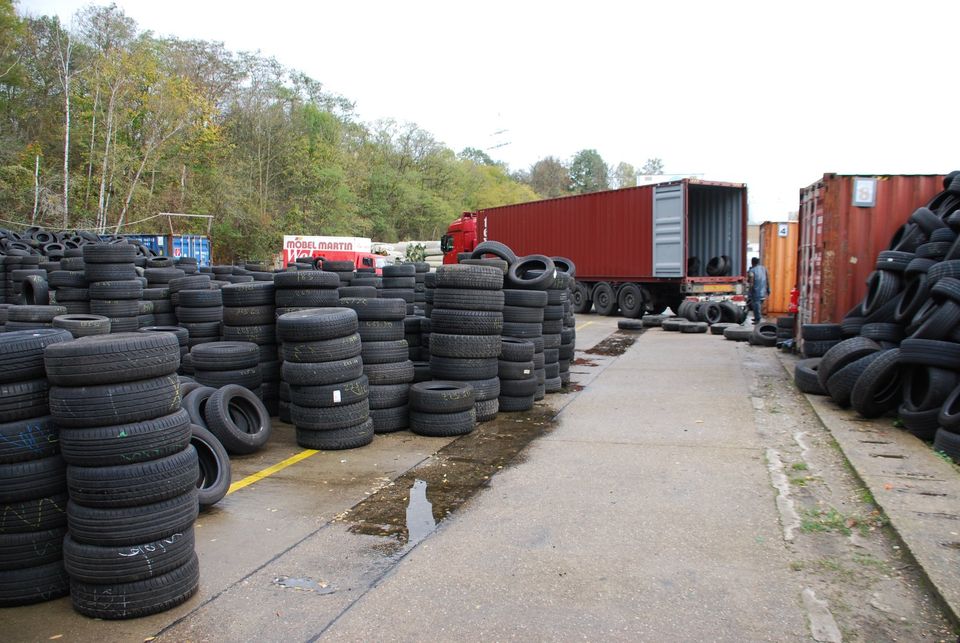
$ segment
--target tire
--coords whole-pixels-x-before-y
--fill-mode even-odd
[[[499,258],[506,262],[509,266],[517,262],[518,258],[514,252],[506,245],[502,243],[494,241],[484,241],[476,246],[469,256],[473,259],[481,259],[488,254]]]
[[[502,384],[504,380],[524,380],[534,377],[534,365],[532,361],[522,362],[499,360],[498,375]]]
[[[905,370],[903,377],[904,382],[903,393],[903,408],[914,411],[924,411],[934,409],[940,409],[958,383],[958,375],[954,371],[940,368],[915,365]]]
[[[851,406],[864,418],[875,418],[897,408],[902,398],[902,387],[900,357],[900,349],[893,349],[880,352],[861,374],[853,388],[850,395]]]
[[[880,342],[886,342],[899,343],[903,338],[903,330],[901,326],[897,324],[887,323],[876,323],[872,324],[864,324],[861,329],[860,334],[862,337],[871,339]]]
[[[935,433],[933,446],[934,450],[949,456],[955,464],[960,464],[960,434],[948,431],[942,428]]]
[[[827,395],[827,391],[820,383],[817,373],[821,358],[811,358],[797,361],[794,368],[794,382],[798,389],[804,393],[816,395]]]
[[[818,373],[819,381],[822,387],[827,388],[827,382],[835,373],[847,365],[881,349],[879,345],[871,339],[863,337],[855,337],[841,342],[831,348],[824,354],[819,366]]]
[[[7,423],[33,418],[39,418],[50,414],[48,401],[49,395],[49,386],[46,379],[37,379],[19,382],[0,384],[0,422]]]
[[[37,566],[59,561],[62,557],[62,546],[66,530],[65,526],[48,529],[23,533],[0,534],[0,573],[11,570]]]
[[[372,286],[341,286],[338,290],[338,296],[341,300],[353,298],[378,298],[378,291],[376,287]]]
[[[899,300],[894,316],[894,322],[898,324],[903,324],[910,321],[916,314],[928,299],[930,294],[930,288],[928,275],[924,273],[918,273],[908,277],[902,297]]]
[[[436,288],[443,288],[482,290],[502,290],[504,283],[504,276],[502,271],[497,268],[490,266],[467,265],[461,264],[453,264],[439,267],[436,273]],[[390,287],[385,280],[384,287]]]
[[[256,344],[244,342],[221,341],[195,347],[191,352],[194,369],[202,371],[216,371],[239,370],[253,368],[257,366],[259,362],[260,352]]]
[[[867,279],[867,292],[863,307],[864,315],[869,317],[900,292],[902,284],[900,276],[896,273],[887,271],[873,271]]]
[[[534,342],[524,339],[508,337],[505,336],[501,338],[501,348],[500,359],[513,362],[527,362],[532,360],[535,353],[535,347]]]
[[[73,336],[67,331],[62,329],[51,328],[24,331],[0,333],[0,384],[41,378],[45,377],[44,360],[44,349],[48,346],[53,344],[71,341]]]
[[[224,324],[230,326],[257,326],[275,323],[275,305],[268,305],[237,307],[224,307],[222,318]]]
[[[849,406],[852,392],[859,378],[868,366],[880,356],[881,352],[877,351],[853,361],[836,371],[827,382],[826,389],[831,398],[839,405],[844,408]]]
[[[167,376],[124,383],[77,387],[51,387],[49,392],[50,413],[60,427],[95,427],[109,424],[122,424],[143,421],[171,413],[180,407],[179,381],[176,375]]]
[[[450,437],[467,434],[473,431],[477,422],[475,405],[468,410],[455,413],[427,413],[410,410],[410,430],[416,434],[431,437]]]
[[[475,403],[475,412],[477,423],[491,421],[495,419],[499,411],[499,402],[497,398],[494,399]]]
[[[505,306],[512,306],[534,308],[543,308],[548,305],[549,296],[546,291],[510,289],[503,289]]]
[[[54,425],[50,416],[44,416],[0,424],[0,465],[20,462],[55,456],[59,449],[58,431]]]
[[[688,334],[699,334],[706,333],[709,327],[706,322],[691,322],[681,326],[680,332]],[[765,341],[768,339],[766,335],[761,335],[762,340]],[[764,346],[768,344],[760,344]]]
[[[54,455],[49,457],[0,465],[0,501],[3,505],[55,495],[64,489],[66,482],[66,467],[60,455]]]
[[[409,424],[409,413],[407,404],[397,406],[378,409],[370,409],[370,419],[372,420],[375,434],[384,434],[396,432],[408,428]]]
[[[489,311],[501,312],[504,304],[504,291],[480,290],[467,290],[443,288],[439,288],[434,291],[434,300],[433,305],[435,310],[443,309]]]
[[[162,539],[189,529],[197,517],[198,509],[197,492],[195,488],[181,496],[148,505],[110,509],[85,507],[73,501],[68,502],[66,511],[69,523],[71,537],[78,542],[103,546],[129,546]]]
[[[875,268],[878,270],[888,270],[894,272],[904,272],[911,261],[915,259],[915,253],[888,250],[879,252]]]
[[[520,412],[532,409],[534,405],[534,396],[519,398],[507,396],[501,396],[498,398],[499,406],[499,412]]]
[[[476,359],[456,358],[431,355],[430,359],[431,373],[435,379],[444,380],[487,379],[496,376],[498,369],[498,358]]]
[[[737,326],[737,324],[735,324],[724,322],[714,324],[710,325],[710,334],[715,335],[723,336],[726,329]],[[778,332],[778,338],[779,336],[779,330]]]
[[[621,287],[617,297],[617,302],[623,316],[632,319],[636,319],[642,316],[645,311],[645,301],[640,287],[635,284],[630,283]]]
[[[503,321],[514,323],[542,323],[544,320],[544,307],[509,306],[504,306],[503,313]]]
[[[901,404],[897,411],[900,419],[905,429],[916,437],[923,440],[929,441],[933,440],[938,429],[937,425],[939,409],[919,410],[912,410]]]
[[[0,607],[11,607],[47,601],[67,595],[69,591],[69,579],[61,561],[57,560],[46,564],[0,572]]]
[[[290,386],[289,401],[302,407],[331,407],[354,404],[367,399],[370,395],[371,390],[366,376],[361,376],[348,382],[319,386]]]
[[[753,327],[749,342],[753,345],[760,346],[771,347],[776,345],[776,338],[777,328],[775,324],[770,324],[762,323]]]
[[[144,289],[140,282],[135,280],[126,280],[122,281],[104,281],[89,283],[88,293],[90,300],[138,300],[143,299]]]
[[[723,335],[725,339],[733,341],[742,342],[750,341],[754,329],[737,325],[724,330]],[[663,325],[666,330],[668,320],[664,320]]]
[[[476,393],[473,387],[465,382],[447,381],[432,381],[419,383],[411,385],[409,393],[409,405],[411,410],[423,413],[446,414],[468,411],[474,407],[476,400]]]
[[[823,324],[801,324],[801,335],[804,340],[817,341],[825,341],[840,340],[842,337],[842,327],[840,324],[827,323]]]
[[[365,365],[374,364],[378,364],[393,363],[405,361],[409,358],[410,349],[406,340],[401,338],[401,340],[382,342],[368,342],[363,344],[361,356]]]
[[[92,263],[85,260],[85,267],[84,272],[86,278],[90,283],[108,281],[127,281],[136,280],[138,276],[135,265],[131,263]]]
[[[252,391],[236,385],[228,385],[213,393],[208,400],[204,411],[207,427],[219,440],[227,451],[234,454],[247,454],[254,453],[265,445],[271,435],[272,427],[269,414],[263,403]]]
[[[165,457],[128,464],[90,467],[70,466],[67,471],[67,486],[72,500],[87,507],[100,508],[141,506],[158,502],[184,494],[195,487],[199,475],[196,450],[188,444],[182,451]]]
[[[947,227],[940,217],[938,216],[929,209],[925,207],[919,208],[910,216],[909,221],[916,224],[928,237],[935,229]]]
[[[190,443],[197,453],[199,476],[196,481],[199,507],[204,508],[212,506],[221,500],[228,492],[231,482],[231,469],[230,460],[227,452],[217,437],[205,428],[196,424],[189,425],[191,434]]]
[[[199,584],[199,564],[196,554],[192,553],[187,563],[168,572],[130,583],[88,584],[74,580],[71,585],[70,593],[74,609],[78,612],[89,617],[110,620],[137,618],[165,611],[185,602],[197,591]]]
[[[21,287],[21,294],[24,304],[29,305],[49,305],[50,301],[50,290],[46,278],[35,275],[30,275],[23,280]]]
[[[199,384],[217,389],[230,385],[236,385],[251,390],[259,388],[263,382],[262,373],[258,365],[250,368],[226,371],[204,370],[195,369],[194,376]]]
[[[588,295],[589,291],[584,283],[576,282],[571,292],[571,300],[574,312],[578,314],[582,314],[589,313],[593,303]]]
[[[822,357],[831,348],[839,344],[841,340],[820,340],[818,341],[806,341],[803,343],[802,354],[804,358]]]
[[[53,321],[53,327],[67,330],[76,339],[84,337],[109,334],[111,329],[109,318],[97,315],[79,314],[68,314],[55,317]]]
[[[406,315],[406,305],[402,300],[387,298],[368,298],[359,297],[355,298],[341,298],[340,307],[349,308],[355,311],[359,320],[364,321],[402,321]]]
[[[531,370],[529,376],[525,379],[513,379],[501,380],[499,394],[511,397],[531,397],[535,394],[538,383]]]
[[[942,259],[946,257],[950,252],[954,243],[943,241],[935,242],[931,241],[921,245],[916,248],[916,256],[921,258]]]
[[[617,300],[614,295],[612,287],[606,282],[599,282],[594,288],[592,296],[594,307],[597,313],[601,315],[608,316],[614,315],[617,311]]]
[[[382,385],[369,387],[369,404],[371,411],[394,408],[407,405],[409,397],[409,384]]]
[[[44,358],[47,376],[51,383],[61,386],[101,385],[160,377],[175,373],[180,364],[180,347],[176,338],[164,333],[122,333],[110,335],[88,337],[77,341],[52,345],[45,353]],[[136,354],[136,359],[130,360],[130,354]]]
[[[905,364],[912,364],[928,366],[939,368],[956,369],[960,361],[960,344],[946,341],[908,338],[901,343],[900,363]]]
[[[282,341],[303,342],[322,341],[351,335],[357,332],[358,326],[358,318],[356,312],[348,308],[317,308],[284,314],[277,321],[277,336]]]
[[[406,338],[404,321],[361,320],[359,323],[358,332],[362,342],[396,341]]]
[[[374,424],[372,419],[367,419],[366,421],[358,425],[343,429],[324,431],[314,431],[297,428],[296,433],[297,444],[305,448],[321,450],[340,450],[358,448],[370,444],[374,438]]]
[[[550,258],[543,255],[531,255],[517,259],[512,263],[508,271],[506,281],[511,288],[527,290],[546,290],[553,282],[557,273],[555,266]]]
[[[366,346],[362,344],[359,333],[354,333],[347,336],[324,340],[304,342],[294,341],[285,341],[282,347],[282,354],[285,361],[300,363],[318,363],[345,360],[359,356]]]
[[[340,284],[340,278],[333,273],[314,270],[307,271],[287,272],[279,273],[274,276],[274,282],[278,296],[282,289],[336,289]]]
[[[222,337],[223,341],[231,341],[250,342],[259,345],[269,345],[277,343],[276,325],[272,324],[258,326],[222,326]]]
[[[505,314],[499,312],[463,310],[436,309],[431,316],[431,332],[443,334],[466,335],[499,335],[503,332],[504,326]],[[542,318],[542,309],[520,308],[525,311],[529,310],[536,311]],[[513,306],[514,311],[519,309]]]
[[[282,368],[282,378],[292,386],[319,386],[354,380],[364,374],[364,366],[360,357],[353,357],[348,359],[331,362],[319,363],[304,363],[284,362]]]
[[[407,383],[412,382],[415,374],[412,361],[408,360],[404,360],[399,362],[380,364],[370,364],[362,366],[362,371],[368,378],[370,385],[386,385]]]
[[[698,320],[710,324],[720,323],[723,317],[723,312],[720,306],[717,302],[702,302],[697,312]]]
[[[305,288],[303,289],[278,289],[275,294],[275,305],[279,308],[291,307],[311,309],[327,307],[335,307],[339,305],[339,294],[337,289],[317,288]]]
[[[221,289],[222,302],[225,307],[250,307],[275,306],[275,298],[276,288],[273,282],[256,281],[251,283],[232,284]]]
[[[725,256],[712,257],[708,262],[705,269],[708,276],[723,276],[728,274],[730,270],[730,260]]]
[[[181,409],[168,415],[135,423],[105,427],[76,429],[60,428],[60,447],[64,459],[68,464],[80,467],[106,467],[132,464],[170,456],[183,451],[190,443],[190,416],[187,410]]]
[[[416,267],[411,263],[403,263],[401,264],[395,264],[383,267],[382,272],[383,277],[415,277],[416,273]]]

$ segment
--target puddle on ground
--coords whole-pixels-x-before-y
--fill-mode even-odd
[[[589,350],[583,351],[587,354],[591,354],[607,356],[618,356],[623,354],[629,347],[633,345],[639,336],[643,334],[644,330],[627,333],[620,331],[615,332]]]
[[[306,577],[300,578],[282,576],[274,579],[273,584],[281,588],[292,589],[311,592],[323,595],[334,593],[336,590],[329,586],[326,582],[314,580]]]
[[[389,537],[409,547],[431,533],[440,522],[488,484],[490,478],[508,465],[518,462],[518,457],[529,443],[552,430],[556,424],[555,410],[540,402],[532,410],[522,413],[501,414],[493,421],[479,424],[473,432],[448,444],[422,465],[400,476],[391,484],[382,488],[340,516],[338,520],[350,524],[349,531],[358,534]]]

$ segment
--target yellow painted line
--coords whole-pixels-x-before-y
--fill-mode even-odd
[[[278,463],[242,479],[232,484],[228,490],[227,494],[229,494],[246,487],[303,460],[308,458],[319,452],[318,450],[306,449]]]
[[[593,321],[588,321],[578,326],[574,329],[578,331],[594,323]]]

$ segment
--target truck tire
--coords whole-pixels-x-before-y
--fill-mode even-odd
[[[599,282],[594,288],[592,295],[595,309],[598,314],[606,316],[613,316],[617,311],[617,299],[610,284],[606,282]]]
[[[698,320],[709,324],[720,323],[723,317],[723,312],[720,306],[717,302],[701,302],[701,304],[697,311]]]
[[[551,286],[556,276],[556,268],[551,259],[543,255],[530,255],[519,259],[512,264],[507,274],[507,282],[512,288],[530,290],[545,290]]]
[[[590,292],[587,285],[577,281],[571,291],[571,299],[573,306],[573,311],[577,314],[584,314],[589,313],[593,305],[592,299],[590,297]]]
[[[623,316],[632,319],[640,318],[645,311],[645,300],[641,289],[637,284],[629,283],[621,287],[617,297],[617,303]]]

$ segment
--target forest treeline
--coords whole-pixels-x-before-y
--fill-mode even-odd
[[[0,227],[14,223],[115,232],[167,232],[165,220],[152,217],[159,212],[214,214],[211,232],[216,256],[262,258],[276,253],[283,234],[338,234],[386,240],[437,238],[461,211],[635,184],[636,172],[626,162],[609,169],[594,149],[580,151],[568,163],[548,156],[527,169],[514,173],[477,148],[455,152],[414,124],[391,121],[361,122],[348,98],[327,91],[321,83],[262,54],[228,51],[221,43],[161,37],[142,29],[117,6],[86,6],[65,26],[57,17],[24,15],[10,0],[0,0],[0,220]],[[205,220],[178,219],[175,231],[206,233]],[[644,169],[663,169],[653,158]]]

